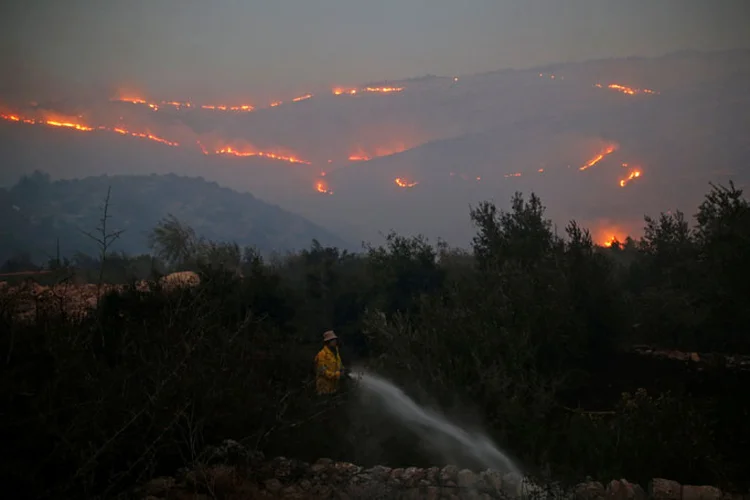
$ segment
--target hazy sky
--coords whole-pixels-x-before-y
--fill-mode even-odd
[[[10,77],[2,76],[0,92],[25,91],[43,92],[53,88],[131,85],[157,98],[244,97],[254,100],[281,98],[318,87],[433,74],[452,75],[612,56],[658,55],[681,49],[712,49],[750,47],[750,0],[739,0],[229,0],[9,0],[0,6],[0,57]]]

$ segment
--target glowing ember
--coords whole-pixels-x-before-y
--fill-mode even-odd
[[[179,143],[167,140],[152,134],[148,133],[132,132],[126,129],[122,128],[113,128],[111,131],[118,133],[122,135],[126,135],[134,137],[148,139],[163,144],[174,147],[179,146]],[[111,129],[103,129],[105,130],[109,130]]]
[[[187,102],[171,101],[163,101],[162,100],[161,105],[165,106],[169,106],[173,107],[177,109],[186,108],[190,108],[192,107],[192,103],[185,101]]]
[[[363,89],[364,92],[373,93],[389,93],[400,92],[404,90],[404,87],[367,87]]]
[[[128,103],[136,105],[145,105],[155,111],[158,111],[159,107],[156,103],[152,103],[140,98],[136,97],[124,96],[126,97],[119,97],[111,99],[111,101]]]
[[[97,130],[112,132],[123,135],[146,139],[170,146],[180,146],[177,142],[170,141],[150,133],[136,132],[130,131],[123,127],[113,127],[99,126],[95,128],[81,123],[72,121],[71,118],[39,119],[25,118],[15,114],[10,115],[0,114],[0,118],[10,121],[36,125],[42,125],[63,128],[85,132]]]
[[[308,93],[298,97],[292,99],[292,102],[298,102],[303,101],[309,99],[313,97],[313,94]]]
[[[276,107],[282,104],[284,102],[280,101],[274,101],[269,104],[270,107]]]
[[[249,112],[254,111],[254,107],[250,105],[229,106],[227,105],[202,105],[201,108],[206,110],[219,111],[245,112]]]
[[[315,187],[316,191],[322,194],[326,194],[331,195],[334,193],[330,190],[327,184],[324,180],[318,180],[315,185]]]
[[[597,245],[605,247],[610,247],[624,243],[627,239],[628,235],[628,231],[616,224],[614,224],[609,220],[602,225],[600,225],[591,232],[592,236]]]
[[[617,84],[609,84],[606,88],[628,95],[645,94],[657,94],[659,93],[649,89],[641,89],[629,87],[623,85]],[[594,87],[600,88],[604,88],[603,84],[597,83]]]
[[[218,149],[213,151],[213,154],[220,155],[226,155],[240,157],[253,157],[257,156],[297,164],[310,164],[309,161],[302,160],[294,156],[289,156],[268,152],[252,150],[239,150],[227,145],[226,147]],[[201,146],[203,150],[204,154],[209,154],[207,150]]]
[[[508,178],[515,177],[520,177],[523,175],[520,173],[513,173],[509,174],[505,174],[504,177]]]
[[[351,161],[368,161],[372,158],[371,157],[363,154],[361,155],[357,154],[359,155],[353,155],[349,156],[348,160]]]
[[[398,186],[402,188],[411,188],[417,185],[419,183],[417,182],[411,182],[399,177],[394,180],[394,183]]]
[[[388,156],[406,151],[407,150],[415,145],[415,143],[408,143],[400,141],[390,142],[390,143],[372,148],[373,147],[362,148],[364,147],[358,147],[348,158],[349,161],[368,161],[374,158]]]
[[[603,150],[578,169],[583,171],[597,164],[607,156],[611,154],[617,150],[617,145],[609,145]]]
[[[358,89],[352,89],[334,88],[332,91],[334,95],[356,95],[358,91],[356,90]]]
[[[607,238],[607,239],[603,241],[602,245],[609,248],[610,247],[617,244],[619,245],[620,241],[616,236],[612,235]]]
[[[629,175],[628,177],[619,181],[619,183],[620,187],[624,187],[630,182],[635,179],[640,177],[641,175],[641,171],[639,170],[633,170]]]

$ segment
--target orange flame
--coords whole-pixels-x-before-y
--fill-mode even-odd
[[[36,125],[42,125],[63,128],[85,132],[99,130],[117,133],[121,135],[127,135],[150,140],[170,146],[179,146],[179,143],[167,140],[147,132],[146,133],[130,131],[121,126],[117,127],[113,127],[99,126],[95,128],[73,120],[71,117],[50,116],[48,119],[41,119],[25,118],[15,114],[0,114],[0,118],[10,121]]]
[[[611,154],[617,150],[617,145],[612,144],[608,146],[598,154],[591,159],[578,169],[583,171],[597,164],[607,156]]]
[[[118,133],[122,135],[128,135],[134,137],[147,139],[163,144],[174,147],[179,146],[179,143],[167,140],[152,134],[148,133],[132,132],[123,128],[120,127],[111,129],[111,131]],[[104,130],[110,130],[105,128],[104,128]]]
[[[633,170],[626,179],[621,179],[619,182],[620,187],[624,187],[630,182],[635,179],[640,177],[641,175],[641,171],[639,170]]]
[[[184,107],[186,108],[190,108],[192,107],[192,103],[188,101],[183,102],[177,101],[162,101],[161,104],[167,106],[171,106],[180,109]]]
[[[284,102],[282,101],[274,101],[269,104],[270,107],[276,107],[282,104]]]
[[[357,155],[352,155],[348,157],[349,161],[368,161],[373,158],[369,156],[364,154],[355,154]]]
[[[366,151],[365,148],[360,147],[348,157],[348,161],[368,161],[374,158],[396,154],[406,151],[410,147],[404,142],[396,142],[383,146],[379,146],[371,149],[366,147],[369,151]]]
[[[629,233],[620,226],[609,221],[604,221],[604,223],[600,225],[591,232],[594,242],[598,245],[606,247],[611,247],[616,243],[621,243],[625,242]]]
[[[309,93],[300,96],[293,99],[292,98],[292,102],[298,102],[309,99],[313,97],[313,94]]]
[[[48,118],[38,119],[23,117],[17,114],[0,114],[0,118],[8,121],[25,123],[28,124],[36,124],[64,128],[68,128],[85,132],[92,131],[95,129],[80,122],[71,117],[66,117],[55,115],[49,115]]]
[[[334,193],[330,190],[327,184],[324,180],[321,179],[316,182],[315,187],[316,191],[322,194],[326,194],[331,195]]]
[[[649,89],[641,89],[629,87],[623,85],[617,84],[609,84],[606,88],[613,90],[629,95],[634,95],[642,93],[647,94],[657,94],[659,93]],[[603,84],[597,83],[594,87],[600,88],[604,88]]]
[[[419,183],[417,182],[411,182],[399,177],[399,178],[394,179],[394,183],[398,186],[402,188],[411,188],[417,185]]]
[[[332,90],[333,95],[356,95],[358,91],[358,90],[353,88],[349,89],[345,89],[337,87]]]
[[[610,247],[617,243],[620,243],[620,239],[613,235],[609,235],[602,243],[602,246],[609,248]]]
[[[93,128],[77,123],[57,121],[55,120],[44,120],[43,123],[50,126],[70,128],[81,131],[92,131]]]
[[[520,177],[523,175],[520,173],[513,173],[509,174],[505,174],[504,177],[508,178],[515,177]]]
[[[257,156],[297,164],[312,164],[309,162],[290,155],[289,156],[270,152],[261,151],[257,151],[253,149],[247,150],[240,150],[230,146],[225,147],[213,150],[213,154],[218,155],[227,155],[239,157],[252,157]],[[204,154],[209,154],[209,153],[201,144],[201,148]]]
[[[111,101],[128,103],[136,105],[145,105],[157,112],[159,108],[158,104],[150,102],[138,97],[129,96],[125,95],[127,96],[122,96],[110,99]]]
[[[251,105],[240,105],[236,106],[220,105],[201,105],[201,109],[216,111],[216,110],[221,111],[246,112],[250,112],[256,109]]]
[[[364,92],[373,93],[389,93],[400,92],[404,90],[404,87],[367,87],[363,89]]]

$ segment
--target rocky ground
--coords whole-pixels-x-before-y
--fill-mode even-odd
[[[103,296],[112,291],[125,291],[126,285],[118,285],[83,283],[63,282],[49,286],[39,284],[33,281],[29,280],[20,284],[12,286],[5,281],[0,281],[0,306],[12,310],[16,318],[28,320],[34,319],[38,314],[51,315],[64,313],[67,317],[86,317],[97,304],[99,296]],[[200,281],[198,274],[191,272],[178,272],[162,277],[159,281],[159,286],[164,289],[170,290],[182,287],[196,286]],[[146,292],[154,288],[155,284],[145,281],[138,281],[135,286],[139,291]]]
[[[454,466],[426,468],[391,468],[383,466],[365,468],[349,463],[321,459],[312,464],[281,457],[266,461],[261,454],[249,452],[236,442],[226,440],[222,445],[209,451],[200,465],[180,471],[175,477],[156,478],[137,488],[135,496],[149,500],[165,499],[176,500],[238,499],[470,499],[545,499],[562,498],[573,500],[750,500],[750,495],[726,493],[712,486],[690,486],[663,479],[653,479],[645,489],[624,479],[614,480],[607,484],[589,481],[567,489],[553,485],[541,486],[517,475],[488,470],[480,472],[460,469]]]

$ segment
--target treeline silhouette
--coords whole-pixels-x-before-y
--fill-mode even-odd
[[[439,406],[468,424],[481,425],[530,472],[575,481],[590,476],[604,481],[622,477],[644,483],[653,477],[666,477],[687,484],[711,484],[735,490],[748,487],[750,432],[750,376],[719,364],[698,370],[682,362],[657,361],[628,353],[630,345],[644,344],[686,351],[750,354],[750,257],[750,204],[733,184],[710,188],[691,225],[680,211],[646,219],[644,237],[598,248],[586,230],[571,221],[563,238],[555,235],[539,197],[515,194],[507,211],[485,202],[470,210],[477,232],[470,252],[391,234],[384,245],[353,254],[316,243],[303,252],[264,260],[254,249],[204,240],[174,217],[165,218],[151,233],[152,255],[132,257],[103,250],[97,258],[79,255],[70,261],[55,256],[36,282],[82,281],[126,284],[123,290],[104,294],[93,313],[80,317],[54,308],[20,319],[23,294],[8,285],[0,294],[0,366],[3,401],[0,416],[3,485],[23,497],[108,497],[132,487],[138,481],[199,461],[204,447],[230,437],[267,454],[310,460],[325,456],[362,464],[431,465],[443,460],[377,412],[361,410],[352,400],[357,388],[345,387],[337,398],[323,403],[314,395],[312,361],[323,331],[333,327],[344,341],[344,363],[363,365],[399,383],[418,399]],[[197,271],[202,283],[188,288],[161,288],[157,278],[168,271]],[[5,273],[29,267],[21,258],[4,263]],[[113,242],[103,223],[97,241]],[[151,291],[142,291],[135,280],[151,279]],[[13,275],[10,286],[24,279]]]

